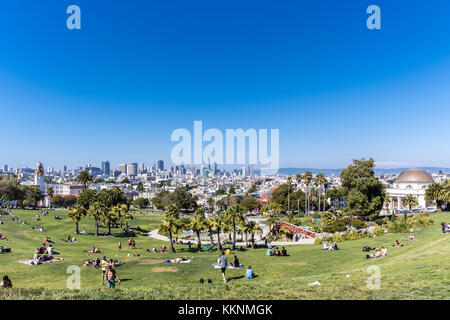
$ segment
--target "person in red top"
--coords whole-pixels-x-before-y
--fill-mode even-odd
[[[41,252],[44,253],[46,251],[46,247],[45,243],[44,243],[41,248]]]

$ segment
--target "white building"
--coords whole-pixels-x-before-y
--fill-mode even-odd
[[[401,210],[409,209],[402,204],[402,199],[409,195],[413,195],[418,201],[418,208],[424,210],[430,205],[425,199],[425,191],[430,184],[434,182],[432,176],[424,170],[418,169],[410,169],[401,173],[397,178],[392,187],[386,190],[390,198],[389,209],[391,213],[396,209]]]

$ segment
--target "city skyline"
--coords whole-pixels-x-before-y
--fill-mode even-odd
[[[79,0],[83,18],[82,30],[70,31],[65,27],[65,3],[50,1],[43,3],[27,1],[19,3],[9,2],[0,13],[0,36],[4,49],[0,53],[0,110],[5,121],[0,128],[1,164],[32,166],[38,160],[55,167],[74,166],[109,159],[113,167],[122,162],[152,163],[160,159],[170,165],[171,133],[178,128],[191,128],[194,120],[202,120],[207,128],[263,128],[280,130],[280,167],[343,168],[356,158],[373,158],[384,168],[429,166],[450,167],[450,151],[442,146],[442,141],[450,141],[450,131],[441,129],[450,115],[447,102],[450,98],[449,76],[450,72],[450,44],[446,41],[450,23],[446,17],[450,4],[443,1],[437,6],[405,1],[377,1],[382,10],[382,30],[367,30],[365,23],[367,16],[365,10],[371,2],[346,3],[331,0],[325,8],[322,4],[288,2],[281,4],[264,1],[232,2],[217,4],[206,1],[173,4],[132,2],[117,4],[104,1],[91,2]],[[46,14],[45,22],[38,18],[44,10]]]

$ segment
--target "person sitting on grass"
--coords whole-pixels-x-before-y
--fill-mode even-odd
[[[245,277],[246,279],[250,279],[254,278],[254,272],[251,266],[249,265],[246,271]]]
[[[331,246],[330,246],[329,242],[324,241],[322,242],[323,246],[322,250],[329,250]]]
[[[3,288],[12,288],[12,283],[8,276],[4,274],[2,282],[0,283],[0,287]]]
[[[236,255],[234,255],[232,266],[233,264],[233,267],[238,268],[240,267],[240,264],[238,259]]]
[[[331,245],[330,249],[328,250],[338,250],[338,247],[336,242],[333,242]]]
[[[394,247],[402,247],[403,245],[404,244],[399,244],[401,243],[397,240],[395,240],[395,244],[391,246]]]
[[[287,256],[287,251],[284,246],[283,248],[282,246],[282,248],[281,252],[282,256]]]
[[[266,254],[268,256],[272,256],[273,255],[273,251],[272,248],[268,248]]]
[[[46,249],[45,253],[50,257],[52,257],[53,254],[58,254],[58,252],[54,251],[54,249],[52,245],[50,244],[48,248]]]

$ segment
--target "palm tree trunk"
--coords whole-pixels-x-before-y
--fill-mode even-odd
[[[78,234],[79,234],[79,223],[77,222],[75,222],[75,233]]]
[[[214,245],[213,235],[213,231],[211,229],[210,232],[210,236],[211,246]]]
[[[222,250],[222,247],[220,239],[220,229],[217,229],[217,233],[218,245],[218,250]]]
[[[111,222],[108,222],[108,235],[111,235]]]
[[[201,242],[200,235],[200,231],[195,232],[197,233],[198,243],[197,245],[199,250],[201,250]]]
[[[99,225],[98,219],[95,219],[95,229],[96,227],[95,231],[96,229],[95,233],[95,236],[98,237]]]
[[[174,253],[175,253],[175,251],[172,239],[172,232],[169,231],[169,236],[170,244],[171,252]]]
[[[233,221],[233,250],[236,250],[236,224],[234,218]]]

